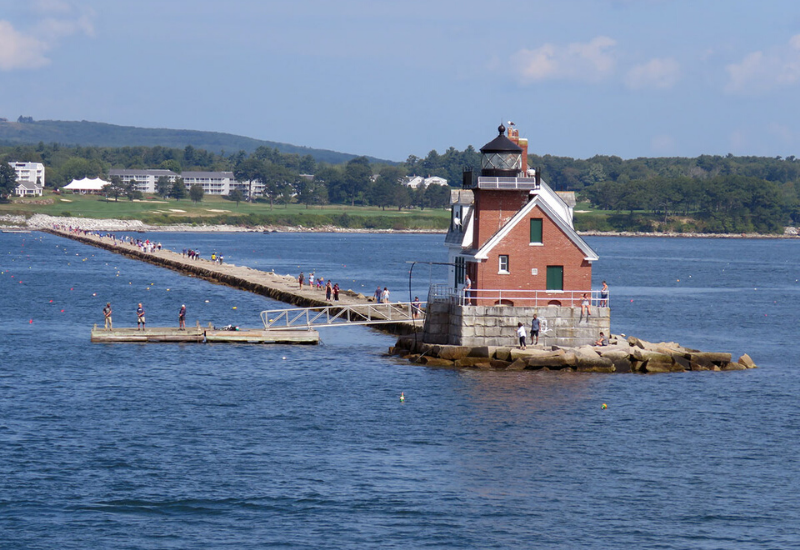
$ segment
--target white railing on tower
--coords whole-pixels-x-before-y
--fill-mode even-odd
[[[578,307],[584,305],[592,307],[609,307],[610,303],[609,293],[603,294],[601,290],[581,291],[531,290],[486,289],[456,289],[450,286],[442,284],[434,284],[429,288],[428,303],[447,302],[459,305],[504,305],[520,307],[543,307],[548,305],[571,306]]]

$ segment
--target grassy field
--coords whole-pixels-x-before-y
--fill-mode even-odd
[[[0,214],[20,214],[28,216],[37,213],[60,216],[108,219],[138,219],[150,224],[162,225],[178,223],[256,225],[302,225],[309,227],[328,225],[356,228],[397,229],[447,229],[450,217],[449,210],[389,209],[383,210],[376,207],[353,207],[342,205],[307,206],[295,204],[270,206],[267,202],[248,203],[244,202],[236,203],[217,196],[206,196],[198,204],[186,199],[181,200],[152,198],[148,197],[139,201],[124,199],[106,201],[102,196],[69,194],[57,195],[47,191],[44,196],[33,199],[18,199],[13,202],[0,205]]]

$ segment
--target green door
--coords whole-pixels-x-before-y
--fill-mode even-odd
[[[547,266],[547,270],[546,287],[547,290],[563,290],[563,266]]]

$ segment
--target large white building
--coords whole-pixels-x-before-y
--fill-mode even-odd
[[[45,168],[42,163],[24,162],[10,162],[9,164],[14,168],[16,175],[17,186],[14,191],[17,196],[42,196],[43,190],[45,183]]]
[[[435,176],[426,178],[419,176],[408,176],[402,183],[406,186],[412,189],[425,188],[431,185],[438,185],[447,186],[448,184],[447,180],[443,178]]]
[[[233,172],[227,171],[188,171],[178,174],[170,170],[160,169],[139,170],[135,169],[114,169],[109,171],[109,177],[118,176],[124,184],[133,181],[136,189],[141,192],[153,194],[157,192],[157,182],[161,176],[167,177],[170,183],[174,183],[177,178],[182,178],[187,189],[194,185],[201,185],[205,194],[214,195],[227,195],[235,189],[240,189],[245,195],[249,194],[251,187],[251,181],[240,182],[235,179]],[[264,191],[264,184],[257,180],[252,183],[253,196],[261,196]]]

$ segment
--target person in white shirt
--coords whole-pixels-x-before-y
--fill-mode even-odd
[[[519,339],[519,349],[526,350],[526,330],[523,324],[520,322],[517,329],[516,333]]]

